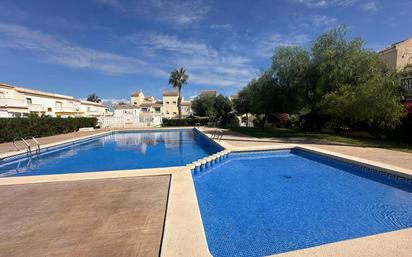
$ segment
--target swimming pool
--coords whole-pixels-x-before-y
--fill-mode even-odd
[[[182,166],[204,157],[222,150],[222,148],[218,145],[199,132],[193,129],[185,129],[183,130],[154,131],[132,132],[118,132],[69,145],[62,147],[57,147],[43,151],[39,156],[35,155],[31,158],[27,158],[25,155],[10,158],[0,161],[0,176],[23,176],[85,172],[151,168],[175,166]]]
[[[412,227],[412,184],[385,176],[368,169],[299,150],[247,153],[232,153],[226,161],[194,174],[193,178],[209,249],[214,257],[241,256],[263,256],[316,246],[329,243]]]

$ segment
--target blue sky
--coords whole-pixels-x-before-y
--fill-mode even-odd
[[[289,45],[300,45],[306,48],[318,34],[341,24],[347,25],[350,29],[350,35],[364,38],[367,47],[375,50],[412,36],[412,2],[408,0],[386,1],[374,0],[174,0],[77,0],[66,1],[44,0],[0,0],[0,81],[12,84],[70,95],[82,98],[95,91],[102,99],[126,99],[133,90],[144,90],[145,94],[160,97],[162,91],[170,88],[167,83],[169,72],[182,65],[189,71],[189,84],[183,89],[186,98],[206,89],[213,89],[227,95],[235,93],[262,70],[270,65],[270,58],[276,46]]]

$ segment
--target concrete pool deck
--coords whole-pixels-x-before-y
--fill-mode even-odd
[[[290,146],[299,145],[313,147],[320,149],[355,157],[399,167],[406,169],[412,169],[412,153],[398,151],[380,148],[368,147],[362,147],[339,144],[327,143],[329,142],[318,140],[307,140],[300,138],[279,139],[269,138],[257,138],[234,132],[227,130],[221,129],[223,132],[223,138],[221,141],[225,146],[227,148],[236,150],[260,148],[265,147],[269,148],[279,146]],[[202,132],[209,135],[217,129],[209,128],[201,128]]]
[[[92,256],[99,257],[103,256],[142,257],[159,255],[169,188],[170,175],[163,176],[153,176],[88,180],[72,182],[56,182],[0,186],[0,252],[0,256],[15,257],[33,257]]]
[[[110,131],[106,129],[97,129],[93,131],[72,132],[72,133],[61,134],[52,136],[42,137],[37,138],[37,139],[41,146],[46,145],[57,143],[68,140],[77,139],[88,136],[92,136],[100,133]],[[16,149],[11,141],[8,143],[0,143],[0,154],[3,154],[16,152]],[[21,143],[18,144],[19,148],[21,145],[22,149],[24,145]]]
[[[29,188],[36,185],[40,188],[44,185],[55,185],[57,190],[64,190],[65,183],[79,184],[103,181],[115,181],[120,182],[134,179],[149,178],[170,177],[169,194],[165,196],[167,200],[166,217],[163,232],[163,238],[161,246],[156,244],[161,250],[160,256],[174,257],[183,256],[211,256],[208,248],[191,173],[187,167],[172,167],[170,168],[86,173],[8,178],[0,178],[0,191],[5,188],[16,186],[23,188]],[[274,255],[287,257],[310,256],[318,257],[347,256],[409,257],[412,250],[412,228],[333,243],[311,248]],[[278,142],[274,140],[261,140],[225,131],[222,140],[217,142],[226,148],[233,151],[281,149],[301,146],[311,150],[333,155],[345,159],[349,158],[359,162],[363,162],[412,175],[412,155],[407,153],[401,162],[391,160],[395,154],[378,157],[384,152],[378,151],[383,149],[372,150],[359,149],[359,155],[354,151],[347,152],[325,148],[321,145]],[[150,248],[154,245],[137,236],[129,241],[126,235],[114,248],[119,250],[116,254],[108,255],[102,255],[98,248],[77,256],[130,256],[122,254],[123,245],[127,245],[132,242]],[[164,190],[164,185],[153,183],[149,188],[147,197],[156,200],[148,195],[153,191]],[[115,220],[122,223],[128,223],[128,218],[118,216]],[[89,221],[82,224],[85,229],[97,226]],[[200,128],[202,132],[210,135],[211,129],[207,128]],[[103,205],[109,209],[113,209],[113,203],[108,202]],[[79,193],[78,197],[90,197],[90,193]],[[4,210],[5,214],[13,216],[15,211]],[[91,206],[84,205],[84,207],[79,207],[79,212],[84,208],[94,210]],[[0,232],[5,224],[0,215]],[[156,233],[157,228],[148,228],[148,233]],[[85,243],[85,247],[93,247],[93,243]],[[76,256],[74,255],[62,254],[53,256]],[[141,194],[144,201],[147,194]],[[34,201],[27,209],[33,208]],[[2,249],[0,244],[0,256],[2,256]],[[42,213],[43,217],[47,217],[47,213]],[[117,208],[113,213],[119,213]],[[23,256],[36,256],[31,254]],[[53,144],[59,143],[56,140]],[[396,153],[402,152],[392,151]]]

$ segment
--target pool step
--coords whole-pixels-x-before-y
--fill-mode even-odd
[[[216,164],[225,159],[229,156],[230,152],[229,150],[224,150],[214,154],[206,157],[197,161],[192,162],[192,163],[187,165],[193,173],[197,173],[203,171],[208,168],[211,167]]]

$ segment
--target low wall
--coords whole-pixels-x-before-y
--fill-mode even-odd
[[[98,124],[103,128],[118,128],[139,127],[156,127],[161,126],[162,122],[162,118],[161,115],[142,115],[140,116],[109,116],[99,117],[98,120]]]

